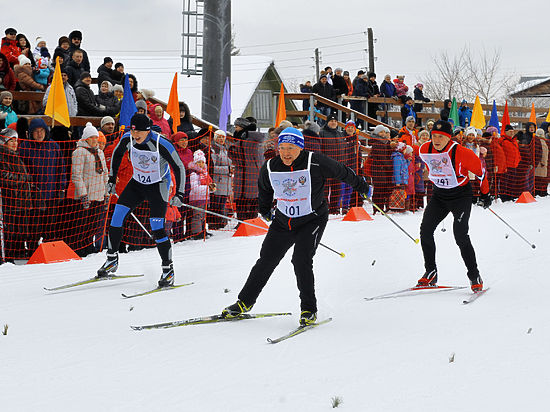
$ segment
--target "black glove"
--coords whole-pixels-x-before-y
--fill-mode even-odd
[[[274,207],[268,212],[270,213],[264,213],[261,215],[263,219],[267,222],[270,222],[274,220],[275,219],[275,215],[276,207]]]
[[[362,198],[367,200],[371,199],[373,192],[373,186],[368,184],[365,179],[366,178],[363,178],[359,188],[358,187],[357,191],[360,195]]]
[[[492,201],[491,197],[489,193],[485,194],[482,194],[480,195],[478,204],[484,208],[485,209],[489,208],[491,206],[492,202]]]
[[[112,181],[111,178],[110,178],[107,184],[107,193],[110,195],[116,195],[116,181],[113,179]]]
[[[91,203],[87,195],[85,195],[81,197],[80,200],[84,209],[88,209],[89,208]]]
[[[171,200],[169,204],[178,208],[183,206],[184,202],[184,194],[180,192],[177,192]]]

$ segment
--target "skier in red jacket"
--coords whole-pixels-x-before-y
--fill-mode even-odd
[[[483,290],[483,283],[478,270],[475,253],[468,234],[469,220],[472,204],[472,187],[470,183],[468,172],[473,173],[480,181],[480,204],[487,209],[492,203],[489,193],[489,186],[485,174],[485,170],[480,160],[473,151],[452,141],[452,127],[450,123],[439,119],[434,125],[431,134],[432,140],[425,143],[420,147],[420,157],[429,168],[429,177],[434,185],[433,194],[426,207],[420,229],[420,235],[426,272],[418,282],[417,286],[436,286],[438,277],[435,259],[435,250],[434,232],[438,224],[451,212],[454,218],[453,229],[456,242],[460,249],[461,254],[467,268],[467,275],[470,280],[472,291],[477,292]]]

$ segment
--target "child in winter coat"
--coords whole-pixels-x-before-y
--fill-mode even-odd
[[[33,51],[33,55],[34,59],[36,62],[46,54],[44,53],[49,53],[48,49],[47,48],[45,39],[44,39],[40,36],[36,38],[36,46]]]
[[[214,192],[216,187],[208,173],[205,156],[203,151],[199,149],[193,155],[194,170],[190,174],[190,191],[189,200],[191,205],[204,209],[206,208],[209,198],[210,191]],[[194,210],[191,221],[191,234],[193,239],[203,239],[205,212]],[[210,237],[208,233],[206,233],[206,237]]]
[[[49,86],[48,85],[48,79],[51,73],[51,71],[48,65],[48,60],[46,57],[42,57],[37,60],[38,70],[34,72],[33,76],[35,81],[45,87]]]

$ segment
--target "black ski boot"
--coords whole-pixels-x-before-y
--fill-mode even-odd
[[[416,287],[428,287],[433,286],[433,287],[437,286],[438,274],[436,269],[435,269],[431,271],[426,271],[422,278],[419,279],[417,283]]]
[[[174,284],[174,274],[173,265],[171,262],[170,264],[165,266],[163,264],[162,268],[162,272],[160,280],[158,282],[158,287],[160,288],[173,286]]]
[[[118,268],[118,253],[113,253],[115,254],[107,254],[107,260],[97,272],[97,277],[100,278],[104,278],[112,276],[112,274],[114,274]]]
[[[239,300],[237,302],[227,307],[222,311],[221,316],[222,318],[226,318],[228,319],[237,317],[245,313],[250,311],[252,309],[253,305],[247,306],[243,301]]]

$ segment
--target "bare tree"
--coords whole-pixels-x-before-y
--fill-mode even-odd
[[[428,73],[421,79],[424,84],[428,95],[439,100],[455,97],[472,101],[477,95],[484,103],[489,104],[494,100],[503,101],[512,83],[513,75],[508,73],[504,74],[501,70],[501,52],[497,49],[489,52],[482,48],[477,54],[473,52],[469,47],[465,46],[458,54],[450,56],[448,52],[443,51],[433,57],[435,71]]]

